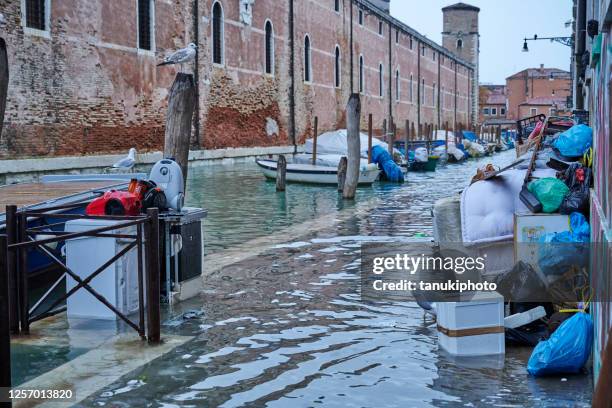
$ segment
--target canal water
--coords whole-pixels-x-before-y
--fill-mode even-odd
[[[528,406],[589,407],[593,387],[591,374],[536,379],[527,375],[526,366],[531,348],[508,348],[504,357],[455,359],[438,350],[435,324],[415,303],[360,300],[360,246],[368,242],[414,242],[432,237],[431,207],[437,199],[461,192],[477,168],[492,161],[501,167],[514,159],[513,151],[496,156],[440,168],[436,173],[410,174],[404,186],[380,183],[359,190],[355,204],[341,201],[334,187],[289,185],[286,193],[276,193],[274,183],[265,181],[254,164],[193,168],[188,181],[188,203],[209,209],[205,225],[205,263],[226,251],[240,249],[247,257],[234,264],[222,268],[206,279],[204,294],[169,311],[162,332],[193,337],[187,343],[131,373],[82,402],[79,406],[137,407],[411,407],[439,406],[462,407],[486,406],[519,407]],[[273,243],[264,248],[253,244],[269,237]],[[291,231],[307,231],[298,237]]]

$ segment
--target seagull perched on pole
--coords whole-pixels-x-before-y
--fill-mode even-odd
[[[127,170],[131,170],[134,166],[136,163],[135,157],[136,155],[136,149],[132,147],[129,151],[128,156],[122,159],[115,163],[112,167],[115,169]]]
[[[194,60],[195,58],[197,46],[193,43],[189,43],[187,47],[180,49],[176,51],[172,54],[166,57],[163,62],[157,65],[158,66],[181,64],[181,73],[183,70],[183,64],[190,61]]]

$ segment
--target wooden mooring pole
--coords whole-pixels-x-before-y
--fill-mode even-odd
[[[405,133],[404,138],[405,142],[405,159],[408,160],[409,143],[410,139],[410,124],[409,120],[406,120],[405,123]]]
[[[347,165],[348,160],[346,156],[342,156],[339,162],[338,167],[337,173],[338,177],[338,190],[339,192],[343,192],[346,179]]]
[[[286,177],[287,161],[285,155],[279,155],[277,163],[276,180],[276,192],[284,192],[286,188]]]
[[[7,263],[8,243],[6,236],[0,234],[0,363],[0,389],[6,390],[12,386],[11,375],[10,332],[11,330],[9,322],[9,284]],[[0,391],[0,398],[5,399],[8,395],[4,395],[4,391]],[[9,404],[4,406],[10,406],[10,402]]]
[[[196,102],[196,94],[193,76],[192,74],[178,73],[172,86],[169,94],[168,109],[166,121],[164,153],[164,158],[173,158],[181,167],[185,183],[187,179],[189,151],[192,125],[192,120]]]
[[[347,119],[347,142],[348,148],[347,169],[343,192],[343,198],[348,199],[354,199],[359,178],[360,162],[360,125],[361,107],[359,94],[354,93],[350,97],[348,102],[346,115]]]
[[[371,113],[368,116],[368,163],[372,163],[372,153],[373,133],[373,117]]]
[[[29,315],[28,262],[28,250],[25,248],[20,248],[17,252],[19,297],[20,333],[23,335],[29,335]],[[22,214],[18,214],[17,219],[17,239],[19,243],[27,242],[27,236],[26,232],[27,226],[27,218]]]
[[[147,302],[146,306],[147,310],[147,338],[149,343],[157,344],[161,342],[160,329],[161,322],[160,313],[160,273],[159,230],[159,210],[156,208],[151,208],[146,211],[148,219],[145,224],[145,245],[146,273],[147,277],[146,279],[147,291],[146,289]]]
[[[318,118],[319,117],[315,116],[314,121],[314,127],[313,142],[312,163],[314,165],[316,165],[317,151],[317,147],[318,127]]]

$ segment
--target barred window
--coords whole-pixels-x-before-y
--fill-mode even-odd
[[[399,70],[396,70],[395,86],[396,90],[396,101],[400,102],[401,93],[401,89],[400,74]]]
[[[334,79],[334,83],[336,88],[340,88],[341,84],[341,79],[340,75],[341,69],[341,63],[340,48],[336,45],[335,52],[335,60]]]
[[[146,50],[153,50],[153,26],[152,22],[153,18],[153,0],[138,0],[138,48]]]
[[[212,18],[212,31],[213,63],[218,64],[223,64],[223,51],[224,41],[223,37],[224,33],[223,24],[223,11],[221,6],[219,2],[215,2],[213,7]]]
[[[46,0],[26,0],[25,5],[26,27],[41,30],[47,30],[46,23],[46,5],[47,7]]]
[[[381,64],[379,64],[379,96],[382,97],[383,97],[384,93],[384,80],[383,65]]]
[[[311,48],[310,39],[308,35],[305,37],[304,44],[304,81],[306,82],[310,82],[311,80]]]
[[[266,52],[265,57],[265,72],[268,74],[274,74],[274,34],[272,25],[270,21],[267,21],[265,27],[265,48]]]
[[[360,93],[364,93],[364,57],[360,55],[359,64],[359,91]]]

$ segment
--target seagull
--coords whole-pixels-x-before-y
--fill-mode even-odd
[[[163,62],[157,65],[158,66],[181,64],[181,71],[183,71],[183,64],[190,61],[194,60],[195,58],[197,46],[193,43],[189,43],[187,47],[180,49],[176,51],[172,54],[164,58]]]
[[[114,169],[131,170],[134,166],[136,163],[135,157],[136,153],[136,149],[132,147],[129,151],[128,156],[122,159],[117,162],[112,166]]]

